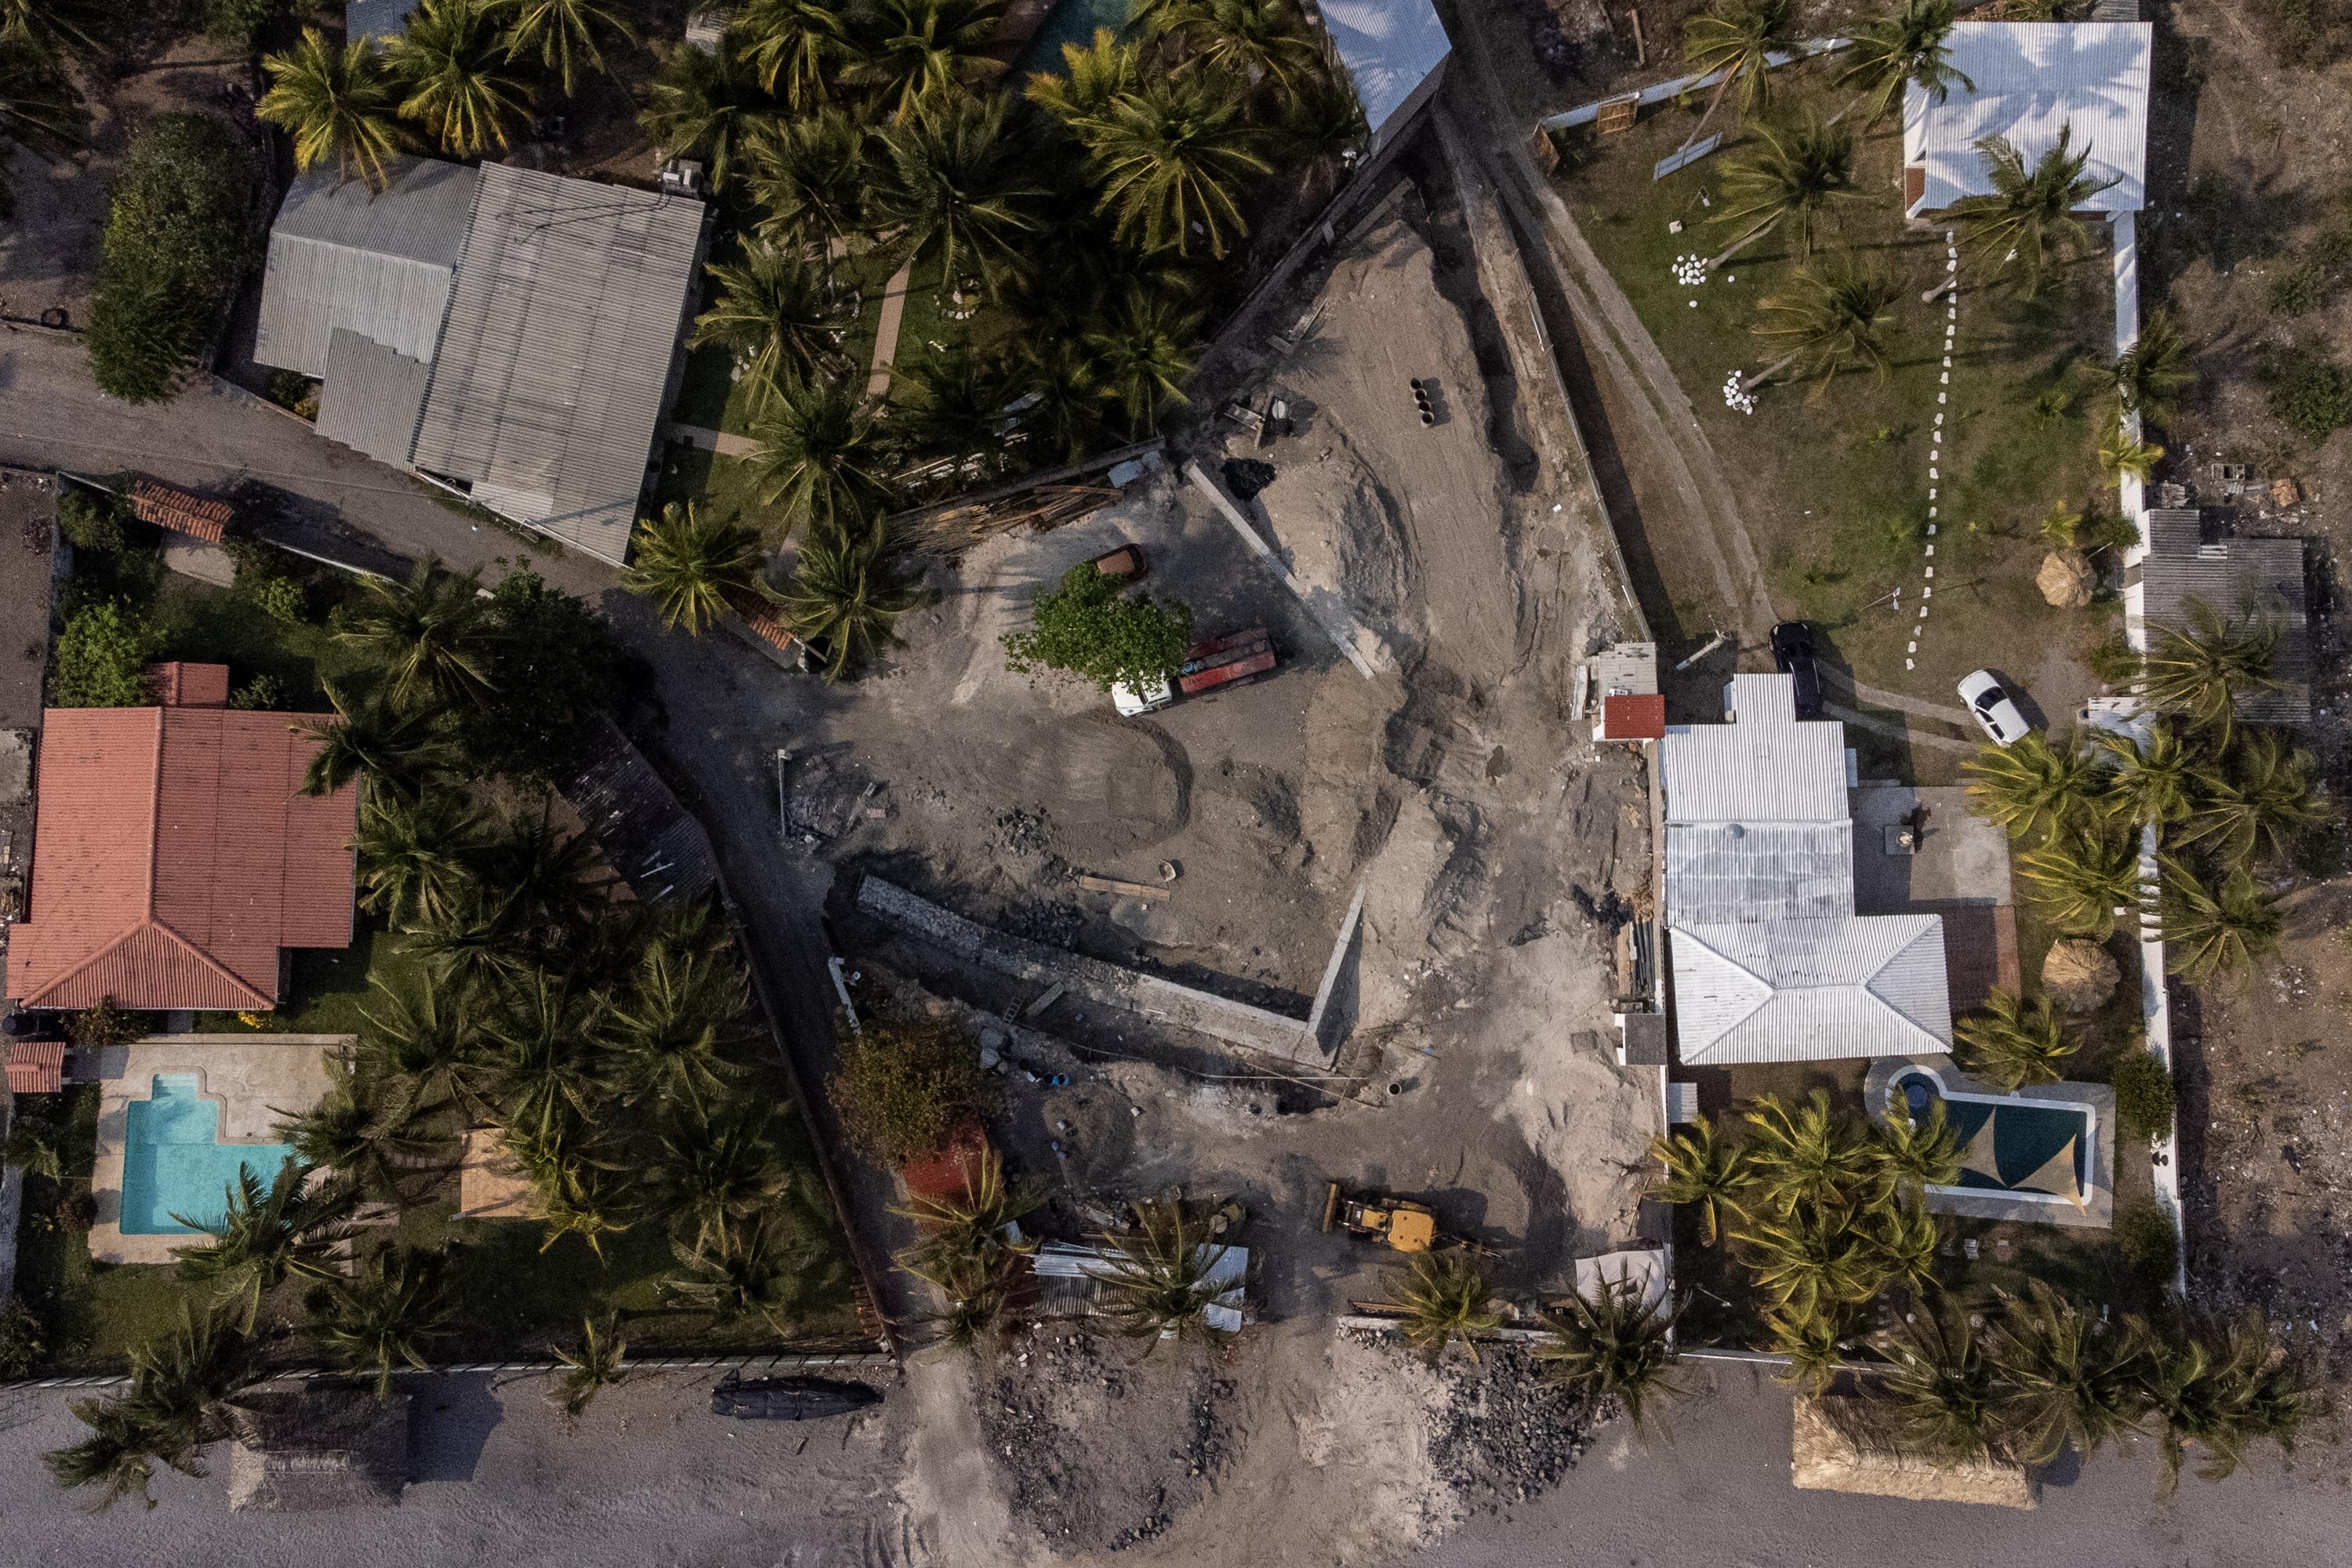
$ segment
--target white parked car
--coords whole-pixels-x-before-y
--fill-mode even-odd
[[[1990,670],[1979,669],[1962,679],[1957,690],[1976,720],[1996,743],[2005,747],[2013,744],[2032,728],[2015,702]]]

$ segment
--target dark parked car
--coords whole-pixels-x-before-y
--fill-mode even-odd
[[[1800,719],[1818,718],[1823,710],[1823,697],[1813,637],[1809,625],[1801,621],[1776,625],[1769,631],[1769,643],[1778,671],[1793,677],[1795,711]]]
[[[745,1419],[802,1421],[851,1414],[881,1403],[882,1393],[865,1384],[803,1376],[768,1377],[746,1380],[730,1375],[713,1387],[710,1406],[713,1414]]]

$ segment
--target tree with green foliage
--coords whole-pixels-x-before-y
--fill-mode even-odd
[[[426,1347],[453,1331],[457,1304],[441,1255],[387,1243],[349,1274],[324,1286],[313,1325],[323,1345],[353,1373],[373,1374],[376,1398],[388,1398],[395,1365],[427,1370]]]
[[[2093,247],[2089,231],[2078,214],[2089,208],[2092,198],[2117,182],[2098,179],[2086,173],[2092,149],[2074,145],[2071,124],[2062,124],[2057,140],[2028,168],[2021,153],[2005,139],[1991,135],[1976,142],[1990,191],[1960,197],[1947,215],[1983,272],[1997,276],[2016,266],[2021,296],[2030,300],[2063,261]]]
[[[1793,1108],[1775,1095],[1763,1095],[1748,1106],[1742,1118],[1752,1129],[1746,1151],[1762,1205],[1780,1215],[1801,1210],[1866,1208],[1884,1187],[1880,1152],[1875,1141],[1853,1119],[1832,1111],[1826,1090],[1816,1089]]]
[[[929,1158],[946,1149],[959,1125],[986,1110],[994,1098],[990,1081],[980,1067],[977,1047],[965,1030],[946,1019],[887,1015],[867,1019],[840,1041],[835,1069],[826,1083],[827,1096],[851,1143],[871,1157],[894,1166]]]
[[[1124,593],[1122,580],[1106,575],[1084,562],[1066,572],[1056,588],[1037,590],[1033,600],[1031,629],[1003,636],[1010,668],[1021,674],[1039,667],[1066,671],[1091,681],[1107,692],[1118,684],[1140,693],[1173,679],[1192,639],[1191,609],[1173,600],[1157,601],[1145,593]]]
[[[696,319],[690,339],[692,347],[718,345],[730,351],[755,400],[779,386],[830,377],[844,366],[835,338],[846,317],[821,267],[789,249],[762,246],[737,263],[714,262],[706,270],[719,295]]]
[[[749,1002],[746,975],[727,949],[688,952],[656,943],[641,953],[623,987],[605,995],[593,1028],[605,1053],[625,1066],[625,1098],[707,1119],[724,1096],[724,1082],[744,1071],[727,1048],[740,1037]]]
[[[697,1251],[720,1245],[728,1228],[775,1202],[788,1186],[789,1175],[775,1145],[766,1133],[767,1113],[762,1108],[722,1113],[706,1123],[689,1116],[676,1118],[657,1137],[643,1171],[675,1236]]]
[[[2126,824],[2168,826],[2187,819],[2215,782],[2205,749],[2174,725],[2160,720],[2148,727],[2145,737],[2100,728],[2092,734],[2093,743],[2111,769],[2097,804],[2106,814]]]
[[[794,636],[824,655],[824,678],[835,682],[887,645],[898,641],[893,629],[898,617],[926,602],[921,588],[898,582],[887,551],[884,521],[878,516],[861,529],[839,527],[815,530],[801,547],[780,608]]]
[[[88,146],[89,115],[82,98],[57,61],[33,47],[0,46],[0,218],[15,215],[15,186],[7,170],[7,154],[19,148],[54,164]]]
[[[892,439],[859,391],[845,384],[788,382],[777,387],[755,415],[751,436],[760,444],[751,460],[757,491],[763,504],[785,509],[785,527],[845,528],[887,508],[895,495],[898,467]]]
[[[22,48],[51,63],[68,58],[92,59],[105,53],[107,24],[111,18],[104,0],[0,0],[0,48]]]
[[[870,91],[878,108],[902,125],[925,110],[972,95],[972,89],[1002,74],[1003,67],[991,51],[1000,33],[1006,7],[1005,0],[876,0],[860,19],[851,54],[839,73],[843,81]]]
[[[98,1489],[89,1511],[100,1512],[125,1498],[136,1496],[151,1510],[156,1504],[150,1491],[156,1462],[194,1477],[206,1474],[202,1447],[226,1436],[226,1404],[252,1382],[252,1341],[216,1313],[191,1314],[184,1303],[179,1328],[165,1339],[133,1345],[129,1391],[115,1397],[76,1403],[71,1410],[91,1431],[81,1442],[43,1455],[55,1482],[66,1489]]]
[[[562,977],[533,967],[500,987],[482,1019],[481,1035],[485,1090],[498,1124],[507,1132],[509,1149],[528,1145],[546,1150],[581,1126],[592,1132],[604,1102],[617,1087],[590,1034],[592,1003]],[[574,1142],[571,1152],[580,1152],[584,1145]]]
[[[1875,1244],[1867,1227],[1854,1224],[1843,1205],[1827,1204],[1780,1213],[1768,1211],[1731,1234],[1758,1288],[1772,1310],[1799,1321],[1870,1300],[1886,1282]]]
[[[699,509],[690,501],[668,503],[658,517],[639,520],[629,565],[621,578],[624,588],[652,599],[666,628],[682,627],[693,637],[728,613],[736,599],[761,602],[766,596],[764,579],[766,553],[758,532],[715,509]]]
[[[444,153],[470,159],[509,145],[508,128],[526,116],[533,95],[524,80],[507,68],[511,61],[494,0],[416,0],[401,35],[387,45],[387,68],[405,92],[397,108],[400,115],[419,123]]]
[[[346,612],[334,637],[378,665],[385,683],[384,690],[394,703],[413,709],[441,710],[464,706],[488,697],[497,631],[479,591],[479,568],[460,574],[445,571],[436,557],[417,561],[405,582],[369,577],[364,596]]]
[[[452,1107],[467,1118],[481,1116],[488,1109],[488,1050],[479,1026],[479,1011],[469,996],[432,984],[395,987],[380,973],[371,975],[371,989],[378,994],[373,1005],[362,1009],[358,1058],[369,1077],[411,1102],[421,1117]]]
[[[1719,1236],[1723,1211],[1744,1215],[1743,1202],[1755,1182],[1754,1173],[1744,1153],[1731,1140],[1719,1134],[1715,1121],[1703,1117],[1667,1134],[1654,1135],[1650,1143],[1650,1156],[1659,1162],[1663,1174],[1648,1190],[1647,1196],[1664,1203],[1696,1205],[1701,1246],[1713,1246]]]
[[[2064,934],[2103,941],[2116,931],[2118,910],[2137,911],[2143,900],[2138,834],[2118,824],[2103,824],[2054,835],[2015,858],[2014,868],[2025,879],[2028,897],[2047,909],[2051,921]]]
[[[1784,230],[1801,260],[1811,258],[1819,235],[1819,225],[1843,204],[1863,199],[1865,194],[1855,184],[1853,168],[1854,136],[1850,128],[1830,124],[1810,111],[1795,117],[1762,123],[1754,128],[1752,146],[1727,163],[1721,181],[1723,205],[1709,221],[1741,226],[1732,243],[1707,263],[1710,269],[1719,268],[1743,248],[1776,230]],[[1850,290],[1866,290],[1874,301],[1859,318],[1873,326],[1888,300],[1875,300],[1874,276],[1865,270],[1848,268],[1840,274]]]
[[[715,51],[681,40],[665,52],[638,121],[640,128],[664,155],[702,162],[710,189],[717,193],[730,188],[750,141],[773,124],[773,103],[732,47],[735,35],[730,32]]]
[[[211,1224],[174,1213],[175,1223],[209,1237],[205,1242],[173,1247],[180,1280],[210,1286],[215,1305],[231,1315],[242,1331],[250,1332],[263,1298],[291,1276],[324,1281],[336,1276],[340,1250],[353,1234],[348,1221],[357,1202],[353,1190],[343,1182],[311,1181],[316,1173],[289,1153],[266,1189],[250,1166],[241,1166],[236,1180],[226,1186],[225,1213]]]
[[[2108,370],[2121,409],[2158,426],[2168,425],[2179,415],[2179,398],[2197,380],[2190,363],[2190,346],[2171,312],[2159,307],[2144,318],[2133,343]]]
[[[1876,1155],[1884,1182],[1897,1194],[1916,1197],[1925,1187],[1953,1185],[1958,1182],[1962,1166],[1958,1137],[1949,1126],[1942,1100],[1935,1100],[1926,1116],[1913,1115],[1898,1097],[1878,1126]]]
[[[890,243],[909,258],[936,256],[942,289],[957,287],[967,275],[976,275],[983,290],[994,296],[1023,266],[1022,248],[1037,227],[1034,209],[1046,190],[1032,176],[1033,141],[1011,116],[1010,100],[992,96],[986,99],[961,97],[937,101],[878,133],[877,179],[866,196],[868,222],[886,232],[897,231]]]
[[[110,195],[109,215],[101,235],[100,272],[87,341],[95,378],[108,394],[136,403],[167,398],[234,294],[252,258],[251,206],[253,173],[247,152],[218,121],[198,115],[163,113],[144,123],[132,137]]]
[[[1956,1054],[1965,1071],[2006,1093],[2026,1085],[2061,1081],[2065,1070],[2080,1046],[2047,996],[2028,1002],[1997,987],[1988,994],[1981,1011],[1966,1015],[1955,1023]]]
[[[1106,380],[1107,389],[1126,412],[1129,434],[1140,441],[1158,428],[1161,411],[1169,405],[1189,402],[1181,385],[1193,369],[1202,320],[1201,311],[1187,309],[1181,298],[1164,289],[1138,285],[1126,289],[1098,326],[1086,337]]]
[[[1742,111],[1753,118],[1770,104],[1770,57],[1793,48],[1800,40],[1794,0],[1721,0],[1714,11],[1691,16],[1684,22],[1683,61],[1691,72],[1702,76],[1721,73],[1705,109],[1682,146],[1694,145],[1727,95],[1737,86],[1740,92]]]
[[[1961,1305],[1948,1301],[1934,1306],[1919,1302],[1895,1330],[1879,1335],[1875,1344],[1889,1363],[1880,1396],[1891,1402],[1908,1442],[1931,1454],[1957,1458],[1982,1452],[1998,1437],[1996,1372]]]
[[[2160,1492],[2169,1494],[2192,1445],[2204,1451],[2200,1478],[2220,1481],[2234,1472],[2253,1443],[2267,1438],[2290,1456],[2304,1425],[2321,1406],[2297,1358],[2274,1344],[2269,1326],[2258,1310],[2251,1310],[2234,1321],[2191,1316],[2179,1331],[2150,1333],[2139,1379],[2158,1430],[2162,1472]]]
[[[1105,393],[1098,368],[1085,342],[1068,336],[1055,335],[1043,342],[1032,341],[1022,345],[1018,363],[1028,389],[1037,394],[1038,401],[1019,416],[1019,425],[1047,449],[1075,464],[1102,435]]]
[[[627,706],[625,664],[609,624],[602,614],[581,598],[551,586],[535,571],[519,570],[503,576],[486,602],[486,635],[490,689],[473,702],[445,714],[457,752],[472,773],[532,782],[547,779],[579,753],[587,716]]]
[[[125,606],[110,601],[87,605],[70,615],[58,639],[50,677],[49,706],[60,708],[111,708],[149,706],[154,700],[145,678],[146,665],[163,648],[163,635]]]
[[[2166,1064],[2148,1050],[2126,1051],[2112,1067],[2108,1079],[2116,1093],[2118,1120],[2125,1130],[2134,1136],[2150,1142],[2166,1136],[2172,1131],[2177,1100],[2170,1073]]]
[[[60,488],[56,508],[58,532],[77,550],[110,553],[121,551],[126,543],[125,527],[132,519],[124,498],[77,485]]]
[[[1536,1355],[1554,1375],[1578,1391],[1590,1407],[1613,1397],[1630,1418],[1637,1435],[1645,1431],[1651,1402],[1683,1391],[1671,1373],[1674,1362],[1673,1329],[1679,1314],[1665,1300],[1649,1301],[1642,1283],[1633,1279],[1603,1279],[1591,1296],[1580,1288],[1544,1320],[1548,1336],[1536,1349]]]
[[[1749,331],[1782,353],[1780,358],[1742,383],[1741,391],[1751,391],[1788,372],[1815,384],[1808,401],[1821,402],[1836,376],[1850,365],[1865,369],[1883,385],[1891,365],[1882,331],[1893,320],[1891,309],[1900,292],[1887,275],[1841,260],[1797,269],[1786,288],[1761,301],[1762,317]]]
[[[1487,1305],[1492,1290],[1492,1280],[1475,1256],[1465,1250],[1423,1251],[1411,1257],[1405,1279],[1396,1291],[1402,1314],[1399,1326],[1403,1338],[1433,1363],[1457,1340],[1475,1363],[1479,1361],[1475,1336],[1494,1331],[1501,1320]]]
[[[2273,730],[2251,732],[2226,751],[2217,776],[2209,779],[2186,824],[2171,837],[2176,847],[2200,847],[2227,868],[2247,869],[2263,863],[2291,860],[2299,836],[2332,824],[2337,813],[2319,793],[2315,758]]]
[[[1046,1185],[1038,1180],[1008,1181],[994,1149],[983,1145],[977,1160],[963,1165],[964,1186],[939,1195],[919,1194],[910,1205],[892,1210],[921,1226],[918,1242],[896,1255],[898,1268],[938,1289],[948,1299],[948,1309],[939,1319],[945,1340],[961,1348],[975,1344],[1001,1322],[1021,1281],[1020,1260],[1038,1249],[1036,1240],[1020,1237],[1016,1222],[1044,1205]]]
[[[730,1325],[758,1320],[781,1337],[792,1333],[794,1315],[817,1281],[807,1266],[814,1251],[807,1237],[777,1210],[769,1209],[730,1229],[722,1244],[703,1251],[672,1241],[678,1269],[663,1282],[664,1294],[676,1304],[708,1314],[717,1325]]]
[[[347,1058],[329,1057],[330,1088],[310,1110],[297,1112],[273,1107],[278,1134],[305,1166],[333,1171],[367,1195],[405,1209],[414,1200],[420,1177],[438,1177],[453,1167],[451,1142],[428,1131],[419,1110],[417,1088],[397,1079],[361,1075]]]
[[[299,0],[204,0],[205,34],[218,45],[249,51],[258,37],[283,18],[293,16],[302,10]]]
[[[2168,1290],[2174,1285],[2179,1263],[2179,1233],[2172,1217],[2154,1203],[2143,1200],[2116,1205],[2113,1215],[2112,1235],[2126,1264],[2151,1294]]]
[[[1958,13],[1953,0],[1903,0],[1898,8],[1855,31],[1847,63],[1839,72],[1838,84],[1856,88],[1857,97],[1839,117],[1867,104],[1864,126],[1874,126],[1896,109],[1909,87],[1916,85],[1931,103],[1946,103],[1954,84],[1973,94],[1976,83],[1950,63],[1949,39]]]
[[[338,185],[358,177],[373,191],[382,191],[390,182],[389,162],[400,152],[403,132],[398,117],[400,90],[373,40],[362,38],[333,44],[317,27],[310,27],[293,49],[265,57],[262,65],[271,82],[256,109],[257,116],[289,132],[298,169],[305,171],[331,162],[338,173]]]
[[[1201,1337],[1208,1332],[1207,1308],[1233,1286],[1213,1277],[1227,1247],[1209,1240],[1204,1227],[1192,1222],[1180,1200],[1171,1197],[1137,1204],[1135,1226],[1100,1237],[1106,1260],[1091,1268],[1099,1282],[1098,1310],[1124,1337],[1154,1340]]]
[[[1794,1306],[1767,1307],[1762,1316],[1764,1333],[1762,1350],[1787,1358],[1787,1365],[1775,1380],[1815,1396],[1826,1391],[1844,1363],[1844,1352],[1855,1333],[1856,1311],[1851,1303],[1823,1302],[1801,1309]]]
[[[1915,1189],[1878,1217],[1870,1236],[1875,1267],[1886,1284],[1908,1289],[1916,1300],[1923,1299],[1927,1288],[1937,1283],[1938,1260],[1944,1238],[1938,1221],[1927,1206],[1925,1198]],[[1955,1158],[1952,1166],[1957,1178],[1958,1162]]]
[[[755,230],[763,241],[817,255],[828,283],[834,279],[835,247],[860,230],[873,174],[866,129],[840,109],[830,108],[795,119],[767,118],[747,132],[742,149],[746,198],[756,215]]]
[[[1115,216],[1114,237],[1148,252],[1168,250],[1181,257],[1190,256],[1197,240],[1212,258],[1223,259],[1229,241],[1249,232],[1238,199],[1244,184],[1272,171],[1264,151],[1265,133],[1244,117],[1245,89],[1221,72],[1203,69],[1177,78],[1147,75],[1133,89],[1118,94],[1103,112],[1072,125],[1101,172],[1098,210]]]
[[[1004,411],[1017,397],[1018,377],[1001,355],[980,352],[962,342],[915,363],[894,367],[894,387],[902,378],[909,395],[894,409],[893,418],[905,422],[911,448],[960,466],[979,459],[1002,469],[1012,461],[1003,443],[1014,419]]]
[[[339,681],[322,683],[334,713],[301,718],[288,726],[295,733],[315,736],[319,745],[307,763],[301,794],[324,796],[359,781],[363,802],[414,801],[456,761],[429,710],[396,707],[380,692],[357,693]]]
[[[835,68],[852,55],[846,30],[845,8],[827,0],[751,0],[736,16],[730,37],[738,58],[753,68],[761,89],[777,96],[795,116],[805,115],[827,103]]]
[[[542,68],[553,76],[567,97],[574,93],[576,68],[604,71],[607,69],[598,44],[599,35],[633,44],[636,35],[629,18],[635,3],[614,4],[612,0],[495,0],[496,11],[505,23],[505,41],[509,59],[519,59],[536,54]]]
[[[205,310],[199,302],[168,279],[130,275],[105,286],[94,302],[84,341],[94,381],[106,395],[137,405],[167,401],[178,394],[184,375],[194,367],[205,328]]]
[[[1328,73],[1325,42],[1292,0],[1181,0],[1156,9],[1150,27],[1160,37],[1174,38],[1182,48],[1182,69],[1211,69],[1235,82],[1255,83],[1279,105],[1289,105]]]
[[[2163,886],[2159,906],[2168,971],[2189,985],[2203,985],[2224,973],[2249,971],[2257,961],[2276,952],[2284,930],[2284,920],[2277,908],[2277,900],[2243,870],[2232,871],[2210,887],[2192,866],[2171,854],[2159,855]]]
[[[1061,76],[1041,71],[1032,75],[1023,89],[1027,99],[1069,127],[1102,116],[1121,95],[1134,91],[1142,79],[1142,51],[1136,43],[1124,41],[1112,28],[1097,27],[1089,44],[1065,43],[1060,47],[1066,68]]]
[[[2072,1440],[2086,1457],[2137,1433],[2147,1400],[2138,1379],[2149,1350],[2143,1323],[2130,1317],[2113,1326],[2056,1294],[2047,1283],[2035,1279],[2021,1297],[2004,1294],[1986,1327],[1986,1352],[1997,1374],[1997,1422],[2004,1447],[2026,1464],[2047,1464]]]

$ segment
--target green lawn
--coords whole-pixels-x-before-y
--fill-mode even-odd
[[[228,664],[233,692],[260,674],[273,677],[281,684],[283,703],[304,711],[326,709],[320,680],[339,676],[355,666],[352,653],[335,643],[324,622],[332,605],[357,591],[349,579],[323,571],[310,582],[309,619],[299,625],[281,624],[260,613],[246,596],[176,575],[166,576],[152,603],[151,620],[163,636],[163,658]],[[285,557],[290,567],[303,565],[297,558]]]
[[[2046,607],[2032,584],[2045,546],[2035,524],[2061,499],[2081,511],[2115,504],[2096,468],[2091,372],[2112,353],[2112,308],[2105,252],[2087,258],[2030,303],[1972,283],[1963,286],[1948,383],[1942,349],[1948,303],[1919,300],[1946,272],[1945,237],[1907,229],[1895,197],[1900,135],[1890,122],[1864,140],[1856,160],[1857,200],[1826,228],[1821,253],[1843,253],[1891,274],[1901,289],[1886,342],[1894,369],[1884,385],[1864,372],[1847,372],[1818,400],[1804,386],[1766,385],[1751,416],[1726,407],[1721,388],[1731,372],[1756,373],[1776,355],[1749,330],[1801,260],[1777,234],[1765,237],[1696,288],[1672,275],[1677,255],[1720,253],[1738,231],[1718,221],[1722,172],[1742,145],[1737,131],[1717,154],[1654,184],[1650,165],[1686,136],[1693,115],[1662,105],[1631,133],[1601,142],[1584,166],[1557,176],[1585,232],[1666,356],[1726,471],[1742,486],[1745,517],[1781,606],[1818,624],[1864,681],[1947,701],[1958,676],[1987,662],[2023,663],[2055,643],[2080,650],[2098,639],[2095,616]],[[1705,565],[1662,560],[1669,590],[1691,627],[1719,624]],[[1775,75],[1791,102],[1809,97],[1827,113],[1843,104],[1817,68]],[[1935,596],[1913,670],[1905,668],[1926,566],[1933,564]],[[1947,433],[1932,480],[1929,447],[1939,412]],[[1929,485],[1936,487],[1936,535],[1927,536]],[[1900,586],[1901,610],[1873,604]]]
[[[377,920],[362,913],[355,923],[352,945],[341,950],[296,950],[291,956],[291,983],[278,1010],[256,1016],[261,1022],[249,1026],[235,1012],[198,1014],[197,1027],[202,1032],[236,1033],[253,1030],[276,1033],[357,1035],[362,1026],[362,1010],[373,1005],[371,975],[380,973],[396,987],[409,983],[420,971]]]

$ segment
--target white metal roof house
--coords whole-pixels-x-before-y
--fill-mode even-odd
[[[442,481],[494,510],[615,563],[627,551],[700,257],[706,209],[691,198],[583,181],[493,163],[474,168],[410,158],[381,194],[320,168],[296,180],[272,226],[256,347],[257,362],[321,378],[319,432],[381,461]]]
[[[1659,779],[1664,795],[1664,908],[1676,1043],[1685,1067],[1936,1053],[1951,1048],[1951,1009],[1941,917],[1924,914],[1862,916],[1855,914],[1853,829],[1847,796],[1853,779],[1842,723],[1797,720],[1791,677],[1735,675],[1727,692],[1729,724],[1669,727],[1658,749]]]
[[[1386,147],[1407,128],[1441,83],[1451,49],[1450,40],[1430,0],[1318,0],[1315,7],[1351,81],[1371,136],[1368,154]]]
[[[1940,104],[1915,84],[1906,87],[1903,110],[1906,210],[1912,216],[1944,210],[1965,196],[1990,191],[1978,141],[1999,135],[2015,148],[2029,166],[2057,142],[2062,127],[2072,126],[2074,147],[2090,151],[2085,174],[2110,185],[2090,199],[2088,211],[2109,214],[2139,211],[2145,205],[2153,26],[2137,22],[2027,23],[1960,21],[1952,27],[1948,63],[1974,88],[1954,83]]]

